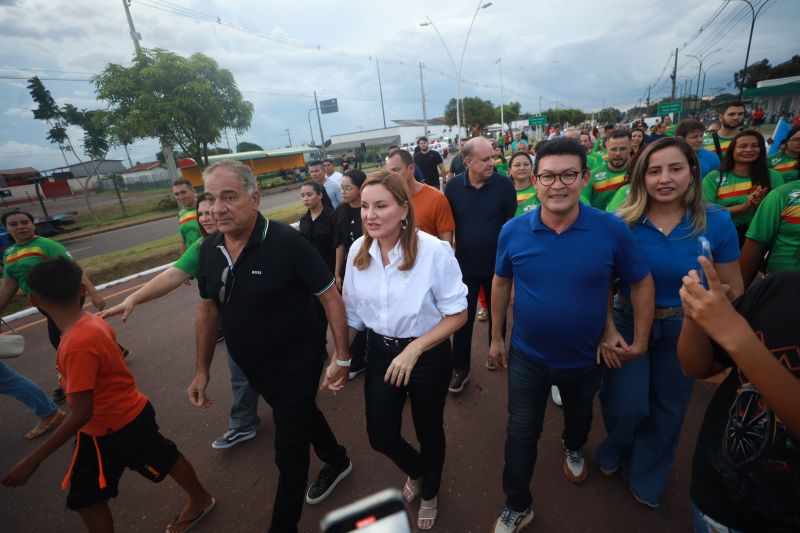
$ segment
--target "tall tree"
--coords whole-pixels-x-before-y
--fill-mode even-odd
[[[521,103],[513,101],[508,104],[503,104],[503,119],[511,130],[511,123],[512,123],[520,118],[521,110]],[[495,122],[500,122],[501,117],[500,108],[498,105],[496,112]]]
[[[241,134],[250,127],[254,106],[243,98],[230,71],[219,67],[214,60],[198,52],[188,58],[160,49],[142,49],[135,54],[132,67],[110,64],[98,75],[92,78],[98,97],[110,103],[113,123],[136,138],[157,138],[169,146],[178,147],[204,167],[208,164],[209,147],[220,142],[225,129],[230,128]]]
[[[249,142],[243,141],[238,144],[237,149],[238,152],[257,151],[264,150],[260,145]]]
[[[468,97],[461,99],[462,126],[469,127],[473,127],[479,123],[482,129],[496,121],[495,115],[497,111],[491,101],[482,99],[477,97]],[[456,124],[455,99],[451,99],[445,107],[445,119],[449,126]]]

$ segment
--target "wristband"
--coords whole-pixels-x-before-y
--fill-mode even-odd
[[[352,359],[350,359],[344,360],[336,358],[338,359],[335,359],[335,363],[337,366],[344,367],[350,367],[351,365]]]

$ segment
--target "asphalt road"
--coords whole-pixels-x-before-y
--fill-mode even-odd
[[[268,407],[263,402],[259,409],[262,419],[257,438],[226,451],[213,450],[209,444],[225,430],[231,397],[227,367],[221,345],[214,360],[209,394],[216,402],[207,412],[191,407],[184,392],[192,377],[194,364],[193,323],[196,287],[181,287],[170,295],[138,308],[126,325],[112,318],[121,343],[133,350],[129,363],[138,385],[152,400],[162,432],[173,439],[198,472],[200,478],[218,500],[218,507],[192,532],[264,532],[268,524],[277,480],[272,441],[274,433]],[[589,479],[577,487],[564,478],[561,468],[561,414],[559,408],[549,405],[533,483],[535,518],[529,531],[568,532],[691,532],[689,485],[691,453],[705,408],[714,386],[699,382],[687,417],[671,479],[660,509],[653,510],[636,503],[621,477],[607,478],[600,473],[590,450],[604,437],[598,408],[587,448]],[[462,394],[449,397],[446,407],[447,460],[439,500],[440,515],[435,531],[458,533],[487,531],[503,504],[501,477],[506,420],[506,373],[485,370],[487,325],[480,323],[475,328],[472,378]],[[305,506],[299,531],[314,532],[326,512],[387,487],[401,487],[405,477],[384,457],[370,449],[366,436],[361,376],[339,394],[320,393],[319,404],[353,461],[354,471],[320,506]],[[12,490],[0,486],[0,530],[8,533],[82,531],[79,516],[64,509],[65,493],[58,488],[71,460],[71,446],[65,446],[43,464],[26,486]],[[170,480],[155,486],[129,470],[121,480],[120,496],[110,502],[118,532],[161,532],[185,502],[178,486]],[[0,476],[42,441],[28,442],[23,436],[35,423],[35,417],[9,396],[0,396]],[[28,346],[19,359],[4,361],[49,391],[55,386],[54,353],[46,339],[45,326],[34,317],[32,325],[22,327]],[[407,408],[403,434],[414,443],[414,435]],[[119,301],[125,288],[115,287],[106,296],[112,304]],[[312,455],[311,476],[315,475],[322,464]]]
[[[176,211],[175,217],[153,221],[135,226],[68,241],[65,245],[75,259],[81,259],[125,249],[175,234],[177,240],[178,227]],[[291,190],[275,194],[263,196],[260,205],[261,210],[271,209],[294,203],[299,201],[299,190]]]

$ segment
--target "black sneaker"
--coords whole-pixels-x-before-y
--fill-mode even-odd
[[[306,502],[312,505],[319,503],[326,499],[340,481],[349,475],[352,470],[352,464],[349,460],[347,467],[343,469],[336,469],[329,465],[325,465],[319,473],[316,479],[307,491],[306,498]]]
[[[52,400],[57,404],[62,404],[66,402],[66,397],[64,392],[62,388],[61,389],[60,387],[55,389],[52,396]]]
[[[449,386],[449,391],[452,393],[459,393],[463,390],[464,386],[469,380],[469,374],[461,371],[455,370],[452,374]]]
[[[252,428],[232,429],[225,432],[224,435],[212,442],[212,448],[217,449],[225,449],[230,448],[240,443],[251,439],[256,436],[256,429],[251,427]]]

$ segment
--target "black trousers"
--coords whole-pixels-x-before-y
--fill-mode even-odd
[[[470,371],[472,338],[477,308],[478,295],[481,287],[484,288],[487,306],[489,332],[491,332],[493,319],[491,311],[492,280],[494,276],[484,277],[463,276],[462,281],[468,288],[467,302],[468,320],[453,336],[453,370],[468,374]],[[504,323],[503,331],[505,329],[505,317],[503,317]],[[492,336],[489,335],[489,344]]]
[[[253,387],[266,401],[272,409],[275,428],[275,460],[279,470],[278,486],[269,533],[295,533],[301,514],[307,485],[310,459],[309,444],[313,445],[315,453],[322,461],[336,468],[344,468],[350,463],[345,448],[340,445],[322,413],[316,405],[316,395],[325,357],[321,356],[300,372],[273,373],[258,380],[248,378]]]
[[[386,346],[380,336],[367,332],[365,390],[367,430],[371,447],[388,457],[411,479],[422,479],[422,497],[429,500],[438,494],[445,457],[445,438],[443,424],[443,413],[451,371],[451,354],[450,343],[446,340],[421,355],[412,371],[408,386],[398,388],[384,382],[385,373],[390,363],[403,350]],[[413,422],[420,447],[419,452],[401,436],[401,430],[403,409],[407,396],[410,400]]]

